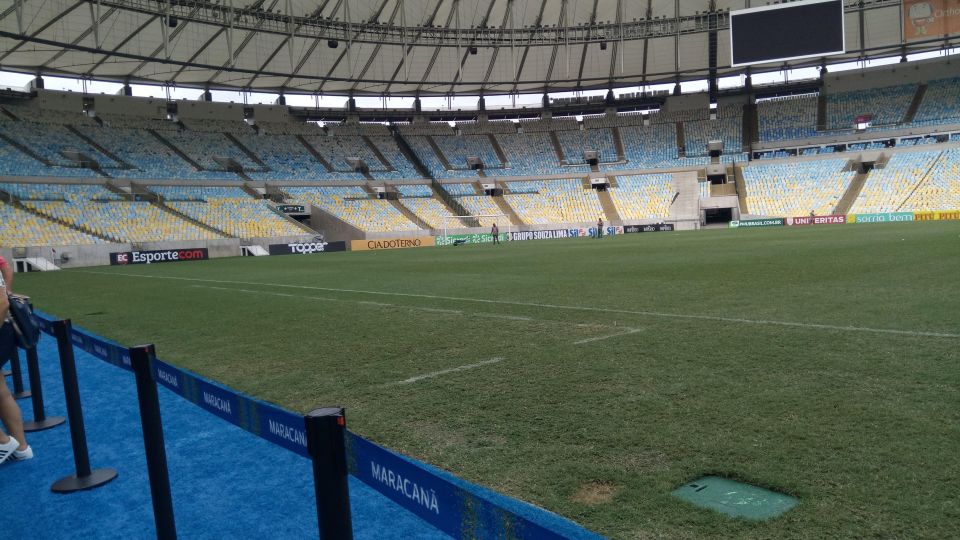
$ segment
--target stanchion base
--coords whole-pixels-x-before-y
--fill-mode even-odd
[[[23,428],[25,432],[32,432],[46,430],[63,424],[65,421],[65,417],[48,417],[40,421],[29,421],[23,423]]]
[[[32,392],[28,390],[25,390],[25,391],[13,394],[13,397],[18,400],[20,399],[24,399],[31,396]]]
[[[108,483],[117,477],[118,474],[116,470],[111,468],[94,469],[89,476],[81,477],[73,475],[60,479],[51,486],[51,491],[59,493],[69,493],[82,490],[88,490],[93,489]]]

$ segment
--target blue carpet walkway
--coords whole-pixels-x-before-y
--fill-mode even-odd
[[[113,467],[120,473],[114,481],[95,490],[62,495],[49,491],[52,483],[75,472],[67,424],[27,435],[37,457],[31,461],[0,464],[0,527],[4,538],[60,539],[71,538],[148,538],[156,536],[133,376],[74,347],[92,468]],[[317,538],[317,523],[310,462],[217,418],[167,390],[159,388],[177,529],[180,538]],[[351,504],[355,539],[429,539],[449,537],[351,476]],[[55,340],[44,334],[39,349],[47,416],[66,416],[66,412]],[[33,419],[30,398],[19,400],[26,421]],[[26,361],[21,353],[21,364],[26,379]]]

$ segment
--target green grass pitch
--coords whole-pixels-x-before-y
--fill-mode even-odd
[[[497,490],[543,506],[613,538],[695,538],[960,537],[960,223],[948,222],[650,234],[393,251],[234,259],[124,267],[106,267],[16,276],[15,290],[31,296],[38,307],[125,344],[156,343],[159,357],[298,412],[333,403],[347,406],[349,426],[362,435]],[[780,518],[757,524],[691,507],[669,495],[676,486],[709,472],[794,494],[801,504]]]

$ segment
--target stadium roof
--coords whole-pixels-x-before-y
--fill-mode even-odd
[[[708,37],[711,28],[718,28],[717,74],[743,73],[730,67],[726,11],[752,6],[750,0],[116,0],[15,0],[0,12],[0,69],[89,79],[217,89],[296,93],[399,95],[464,95],[562,91],[635,86],[656,82],[704,78],[709,70]],[[895,53],[901,51],[901,0],[846,0],[846,59]],[[940,47],[947,44],[942,39],[914,44],[912,49]],[[753,0],[752,8],[771,2]]]

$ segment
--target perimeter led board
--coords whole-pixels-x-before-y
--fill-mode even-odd
[[[762,63],[779,62],[797,59],[826,56],[845,52],[844,12],[842,0],[807,0],[795,2],[734,11],[730,15],[731,58],[733,67]]]

